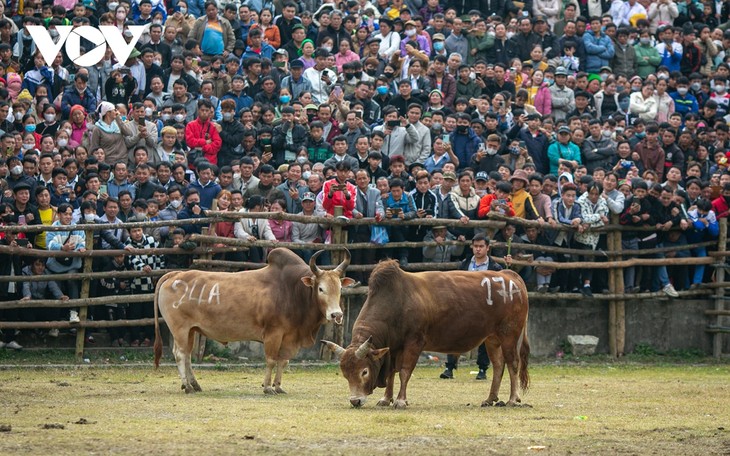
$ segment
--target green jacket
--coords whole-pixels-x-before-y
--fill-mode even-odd
[[[636,56],[637,73],[643,80],[649,75],[655,73],[658,66],[661,62],[661,56],[655,47],[650,45],[646,46],[642,46],[641,44],[636,44],[634,48]]]
[[[476,98],[480,97],[482,93],[480,87],[476,85],[476,83],[470,79],[469,79],[467,83],[462,82],[461,78],[457,78],[457,98],[464,97],[468,100],[472,98]]]
[[[494,46],[495,41],[495,37],[489,34],[485,34],[480,37],[472,33],[468,35],[469,52],[467,56],[467,64],[471,64],[477,60],[482,59],[487,60],[487,55],[486,51]],[[476,49],[477,51],[475,55],[472,55],[471,50]]]

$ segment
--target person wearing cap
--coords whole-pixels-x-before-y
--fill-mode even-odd
[[[304,244],[322,244],[325,239],[325,231],[320,224],[298,222],[296,221],[292,223],[292,242]],[[297,215],[312,216],[323,216],[316,209],[316,196],[313,192],[307,191],[302,194],[301,203],[302,208]],[[299,249],[295,251],[306,263],[311,258],[315,251],[314,249]],[[322,264],[327,264],[323,260]]]
[[[587,56],[586,67],[586,71],[590,73],[598,74],[601,67],[609,65],[615,54],[615,49],[612,40],[602,30],[601,18],[597,17],[592,17],[590,21],[590,31],[587,29],[583,36],[583,41],[586,51]]]
[[[308,78],[303,77],[304,69],[304,63],[300,60],[293,60],[290,64],[290,74],[282,79],[281,83],[281,87],[288,88],[293,100],[298,100],[300,95],[305,92],[312,92],[312,85]]]
[[[87,112],[95,110],[97,106],[97,100],[95,96],[87,86],[88,76],[83,73],[78,73],[75,77],[73,85],[68,87],[64,92],[61,102],[63,118],[68,118],[69,114],[70,116],[71,106],[78,105],[84,108]]]
[[[431,263],[447,263],[452,261],[462,255],[465,247],[464,243],[458,244],[446,245],[445,242],[452,242],[457,240],[461,241],[465,241],[464,235],[460,235],[458,238],[449,232],[446,226],[434,226],[425,236],[423,241],[427,243],[435,243],[438,245],[427,245],[422,248],[422,254],[424,262]]]
[[[551,94],[552,112],[551,114],[556,121],[566,119],[569,113],[575,109],[575,99],[573,90],[567,87],[566,84],[568,72],[564,67],[558,67],[555,72],[555,82],[549,89]]]
[[[546,135],[541,129],[541,122],[542,116],[538,113],[531,113],[525,117],[527,128],[520,129],[518,133],[518,138],[525,143],[529,155],[532,159],[538,172],[545,174],[549,174],[550,165],[549,160],[547,155],[547,151],[550,139]]]
[[[208,0],[205,4],[205,15],[196,20],[188,36],[188,39],[193,39],[200,43],[200,48],[204,55],[209,56],[222,55],[226,57],[232,52],[236,39],[231,26],[227,19],[218,17],[218,8],[216,3]]]
[[[570,139],[571,135],[570,127],[564,125],[558,129],[558,140],[548,146],[548,159],[550,163],[550,174],[558,174],[558,169],[561,163],[566,162],[570,162],[574,168],[581,164],[580,148],[573,143]]]

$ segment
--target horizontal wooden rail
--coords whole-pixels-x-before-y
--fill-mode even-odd
[[[86,231],[84,230],[97,231],[118,229],[143,228],[147,228],[171,226],[194,225],[208,225],[211,223],[224,220],[218,218],[197,218],[193,219],[185,219],[154,221],[132,222],[128,222],[117,224],[102,223],[88,224],[74,224],[66,226],[40,225],[28,225],[2,226],[3,232],[22,233],[50,232],[75,230]]]
[[[119,327],[142,326],[154,325],[154,318],[146,318],[135,320],[88,320],[77,323],[70,323],[66,321],[18,322],[14,322],[0,321],[0,329],[14,328],[17,329],[59,329],[82,328],[104,328]],[[159,318],[160,323],[164,323],[164,318]]]

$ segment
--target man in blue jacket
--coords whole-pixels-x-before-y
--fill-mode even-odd
[[[583,36],[583,40],[587,56],[586,69],[587,73],[593,73],[598,74],[601,67],[609,65],[615,54],[615,50],[612,40],[602,30],[601,18],[593,16],[590,20],[590,33],[587,29]]]
[[[458,170],[462,170],[470,165],[472,157],[476,154],[483,142],[470,127],[471,123],[471,117],[465,113],[459,113],[457,116],[457,127],[450,135],[450,140],[454,153],[459,160]]]
[[[97,104],[96,98],[91,90],[87,87],[88,79],[88,75],[85,73],[76,73],[74,81],[74,85],[69,87],[64,91],[62,99],[62,106],[63,118],[67,119],[70,114],[71,107],[75,105],[80,105],[84,108],[86,112],[92,112],[96,110]]]

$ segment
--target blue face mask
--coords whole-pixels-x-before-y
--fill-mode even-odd
[[[641,132],[639,133],[635,133],[635,136],[641,139],[645,138],[646,134],[646,132]]]
[[[551,79],[544,79],[544,82],[549,86],[553,84],[555,82]]]
[[[433,43],[433,46],[434,50],[439,52],[443,50],[444,48],[444,43],[439,41],[440,42],[437,42]]]
[[[291,97],[287,95],[282,95],[284,96],[280,96],[279,99],[281,103],[286,104],[290,102],[291,98]]]
[[[383,95],[387,94],[388,93],[388,89],[387,86],[380,86],[376,88],[378,94]]]
[[[35,132],[36,128],[36,125],[34,124],[29,124],[25,126],[25,131],[31,133]]]

